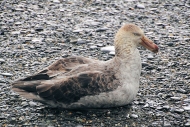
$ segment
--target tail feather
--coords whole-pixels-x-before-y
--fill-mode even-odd
[[[36,92],[36,86],[38,86],[39,85],[41,81],[17,81],[12,84],[12,88],[17,88],[22,89],[29,92]]]
[[[42,99],[40,98],[35,94],[21,89],[17,88],[12,88],[12,90],[19,94],[21,96],[28,99],[33,100],[42,101]]]
[[[44,73],[38,73],[38,74],[27,77],[23,79],[20,80],[23,81],[27,81],[40,80],[47,80],[51,78],[48,74]]]
[[[36,87],[37,86],[40,84],[40,81],[17,81],[13,83],[12,86],[12,90],[14,91],[23,97],[28,98],[26,99],[31,99],[40,101],[40,99],[37,94]]]
[[[52,106],[52,107],[56,107],[56,106],[54,103],[56,102],[52,103],[54,99],[53,96],[49,95],[52,93],[47,94],[48,92],[52,92],[50,91],[44,91],[37,87],[41,86],[39,87],[43,86],[46,89],[45,85],[41,85],[43,84],[40,82],[44,82],[42,80],[32,81],[19,81],[21,80],[14,82],[12,85],[12,90],[17,93],[21,96],[30,100],[33,100],[38,101],[44,104],[48,104]],[[49,88],[52,86],[48,84],[47,83],[47,88]],[[42,90],[40,92],[40,94],[38,90]]]

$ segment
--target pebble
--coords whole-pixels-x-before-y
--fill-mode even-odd
[[[129,115],[133,118],[138,118],[138,115],[134,114]]]
[[[98,47],[96,46],[92,45],[94,46],[90,46],[90,49],[96,49]]]
[[[182,101],[190,103],[190,99],[188,98],[187,98]]]
[[[167,121],[164,121],[164,123],[163,127],[172,127],[171,123]]]
[[[150,60],[154,59],[153,55],[152,54],[148,54],[147,59]]]
[[[163,109],[169,109],[171,107],[169,105],[165,105],[164,104]]]
[[[103,52],[115,52],[115,50],[114,46],[108,46],[106,47],[102,47],[101,50]]]
[[[10,33],[13,35],[19,35],[20,33],[20,31],[14,31]]]
[[[187,121],[189,122],[185,123],[185,127],[190,127],[190,121]]]
[[[77,125],[75,126],[77,127],[84,127],[84,126],[79,124]]]
[[[33,43],[38,43],[42,41],[42,39],[34,38],[32,40]]]
[[[169,42],[167,43],[166,44],[166,45],[171,46],[175,45],[174,44],[173,42]]]
[[[77,29],[72,31],[74,32],[72,33],[79,33],[84,31],[81,29]]]
[[[180,108],[176,108],[174,111],[178,113],[183,113],[184,111],[184,109]]]
[[[116,52],[113,51],[109,52],[109,54],[110,55],[114,56],[116,54],[114,53]]]
[[[100,28],[96,29],[96,32],[102,32],[108,30],[108,28],[104,27],[105,28]]]
[[[181,100],[181,97],[170,97],[172,100],[179,101]]]
[[[0,35],[4,35],[5,34],[3,30],[0,30]]]
[[[182,107],[185,109],[183,110],[190,111],[190,105]]]
[[[103,47],[104,45],[100,43],[96,44],[98,47]]]
[[[88,42],[86,40],[78,39],[77,42],[77,44],[84,44]]]
[[[0,59],[0,63],[5,63],[5,60],[1,58]]]
[[[0,78],[0,83],[5,83],[7,82],[5,80]],[[1,85],[2,84],[0,84],[0,85]]]
[[[145,6],[142,4],[137,4],[136,7],[140,9],[145,9]]]
[[[60,1],[58,0],[53,0],[54,3],[60,3]]]
[[[31,107],[37,106],[37,103],[36,103],[32,101],[30,101],[29,104]]]
[[[23,102],[20,104],[24,107],[28,105],[28,103],[24,101],[25,102]]]
[[[19,25],[23,24],[23,22],[16,22],[15,25]]]
[[[13,74],[9,73],[0,73],[0,75],[6,76],[9,77],[13,76]]]
[[[39,31],[37,32],[43,31],[43,27],[41,26],[37,26],[35,29],[35,31]]]

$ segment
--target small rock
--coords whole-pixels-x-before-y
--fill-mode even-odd
[[[23,102],[20,104],[24,107],[28,105],[28,103],[24,101],[25,102]]]
[[[34,45],[30,45],[29,47],[30,49],[34,49],[35,48]]]
[[[161,108],[165,109],[169,109],[171,107],[169,105],[165,105]]]
[[[152,122],[153,127],[154,126],[157,126],[161,123],[156,122]]]
[[[100,28],[96,29],[96,32],[102,32],[108,30],[108,28],[104,27],[105,28]]]
[[[33,107],[37,105],[35,102],[31,101],[30,100],[29,105]]]
[[[177,89],[177,91],[181,93],[186,93],[186,90],[185,90],[181,88]]]
[[[187,127],[190,127],[190,122],[189,120],[186,124],[185,122],[185,126]]]
[[[96,49],[98,47],[96,46],[92,45],[94,46],[90,46],[90,49]]]
[[[110,53],[109,51],[109,55],[115,56],[113,55],[115,55],[115,51],[111,51]]]
[[[77,41],[78,41],[76,37],[72,36],[69,38],[71,44],[72,43],[77,43]]]
[[[21,22],[16,22],[15,25],[20,25],[24,23]]]
[[[148,63],[144,62],[141,63],[143,68],[144,67],[145,67],[149,65]]]
[[[104,45],[100,43],[96,44],[98,47],[103,47]]]
[[[115,52],[115,50],[114,46],[109,46],[101,48],[101,51],[104,52]]]
[[[142,4],[137,4],[136,7],[140,9],[144,9],[146,7]]]
[[[39,31],[37,32],[43,31],[43,27],[41,26],[37,26],[35,29],[35,31]]]
[[[13,35],[19,35],[20,33],[20,31],[14,31],[10,33]]]
[[[26,37],[33,37],[35,35],[33,34],[27,34]],[[32,32],[31,31],[31,33],[32,33]],[[34,33],[35,33],[35,32],[34,31]]]
[[[62,8],[61,7],[60,12],[64,12],[65,10],[66,9]]]
[[[89,23],[91,24],[89,25],[96,26],[100,24],[99,22],[93,22],[95,21]]]
[[[190,104],[190,99],[187,98],[182,101],[186,102],[189,102]]]
[[[32,41],[32,42],[37,43],[42,41],[42,40],[37,38],[33,38]]]
[[[58,0],[53,0],[54,3],[60,3],[60,1]]]
[[[1,58],[0,59],[0,63],[5,63],[5,60]]]
[[[157,106],[156,109],[161,110],[164,108],[160,106]]]
[[[129,115],[133,118],[138,118],[138,115],[134,114]]]
[[[152,54],[148,54],[147,59],[150,60],[154,59],[153,55]]]
[[[79,124],[77,125],[75,126],[77,127],[84,127],[84,126]]]
[[[86,20],[85,23],[87,25],[93,26],[97,26],[101,23],[99,22],[97,22],[92,20]]]
[[[169,42],[167,43],[166,44],[166,45],[171,46],[175,45],[174,44],[173,42]]]
[[[15,8],[16,11],[20,11],[23,12],[25,10],[21,8]]]
[[[24,37],[23,39],[26,41],[31,41],[32,40],[31,37]]]
[[[146,70],[152,70],[156,68],[152,65],[150,63],[147,67],[146,65]]]
[[[77,42],[77,44],[84,44],[88,41],[80,39],[79,39]]]
[[[0,73],[0,75],[6,76],[9,77],[13,76],[13,74],[9,73]]]
[[[190,111],[190,105],[182,107],[185,109],[183,110]]]
[[[178,113],[180,113],[184,112],[184,109],[178,108],[177,107],[174,111]]]
[[[0,78],[0,83],[6,83],[6,81]]]
[[[4,35],[5,34],[3,30],[0,30],[0,35]]]
[[[166,121],[164,121],[164,126],[162,127],[171,127],[171,126],[170,122]]]
[[[181,97],[170,97],[172,100],[179,101],[181,100]]]
[[[77,29],[72,31],[74,32],[72,33],[79,33],[83,31],[82,29]]]

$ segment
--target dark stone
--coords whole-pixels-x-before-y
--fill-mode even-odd
[[[102,32],[108,30],[108,28],[100,28],[96,29],[96,32]]]

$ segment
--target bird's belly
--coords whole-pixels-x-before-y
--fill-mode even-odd
[[[136,96],[136,95],[138,91],[137,89],[130,87],[126,88],[128,89],[124,89],[121,87],[113,91],[108,92],[104,92],[96,95],[90,96],[86,96],[81,98],[79,101],[72,103],[65,108],[107,108],[111,107],[122,106],[128,104],[132,101],[133,101]]]

